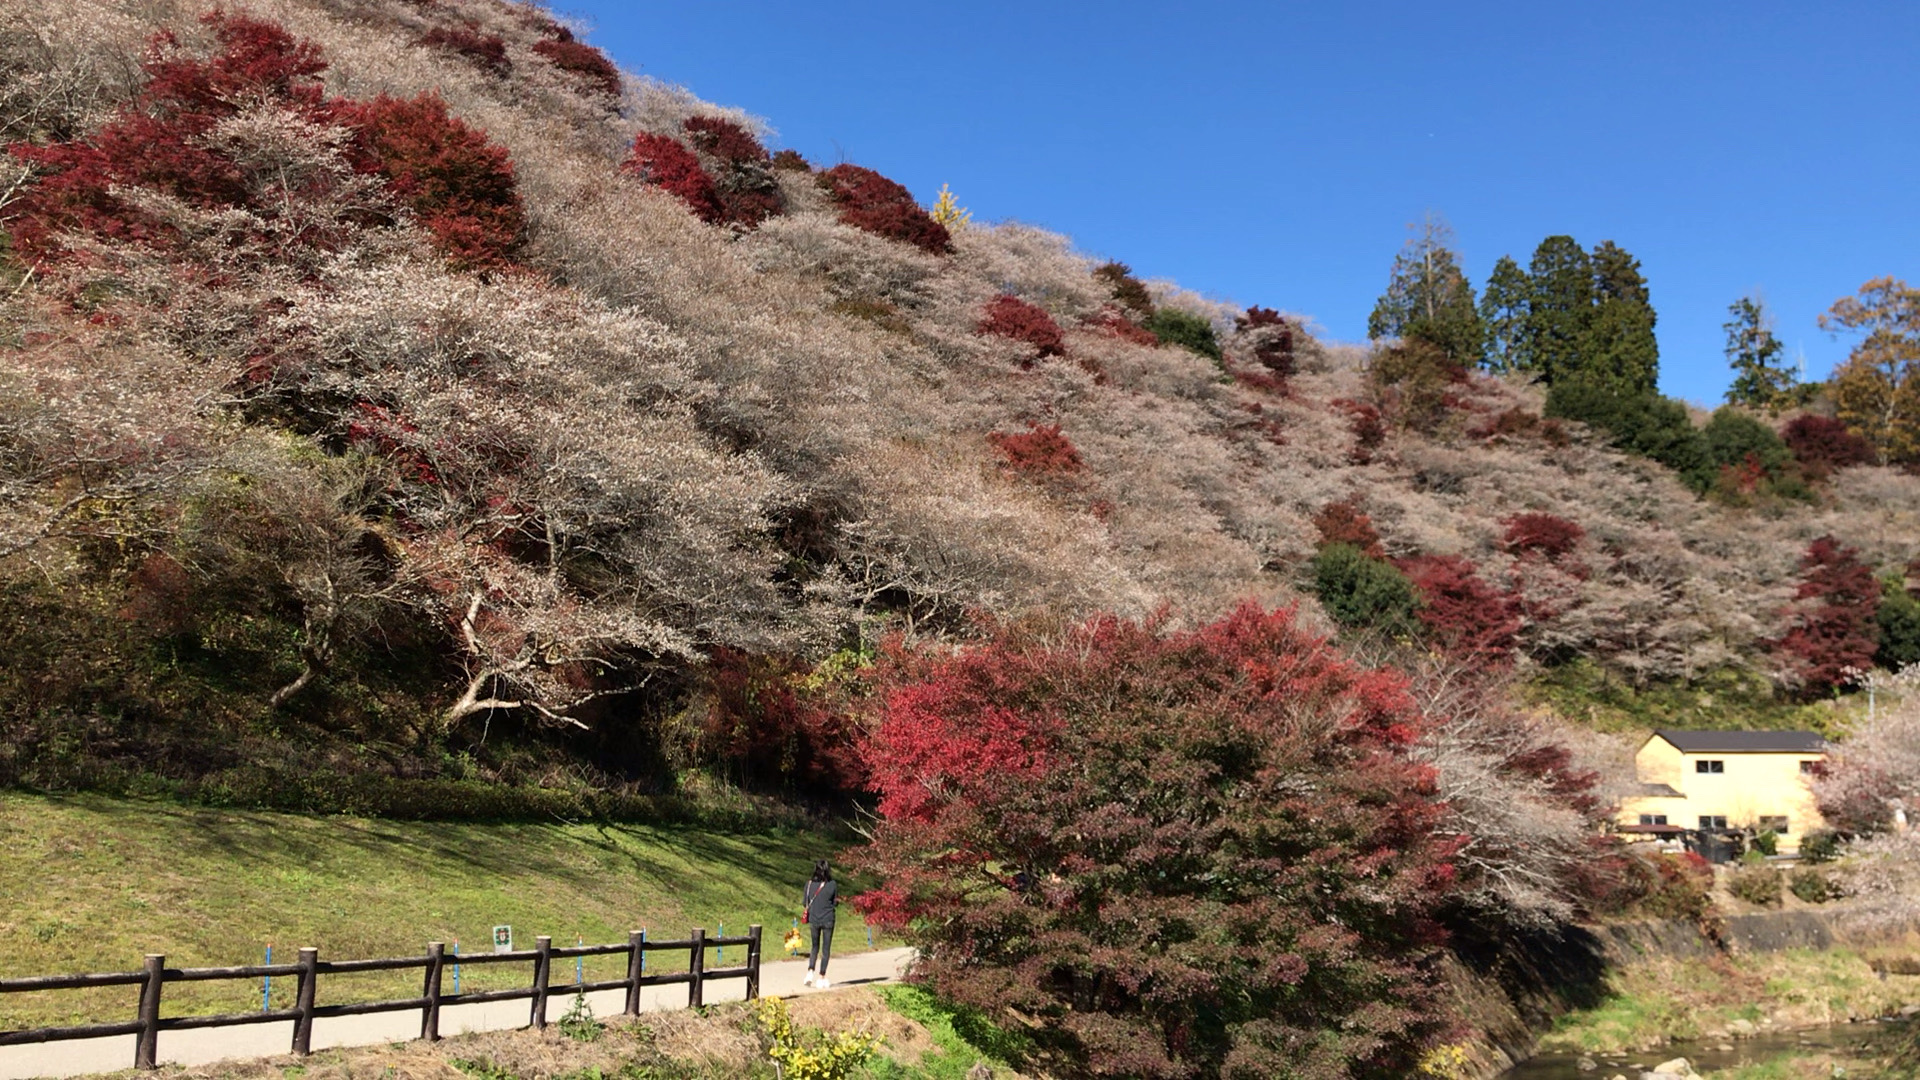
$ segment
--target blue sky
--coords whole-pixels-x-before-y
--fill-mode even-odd
[[[1611,238],[1641,259],[1658,313],[1664,391],[1717,404],[1729,379],[1722,354],[1727,304],[1752,291],[1765,297],[1790,355],[1803,348],[1810,379],[1824,376],[1850,345],[1817,330],[1814,317],[1872,276],[1920,279],[1920,3],[1617,0],[1613,3],[1044,4],[751,3],[639,4],[575,0],[558,8],[591,24],[590,38],[624,66],[768,119],[784,145],[818,163],[859,162],[903,182],[927,203],[945,182],[979,219],[1024,221],[1069,234],[1080,249],[1219,298],[1310,314],[1334,338],[1357,341],[1409,224],[1431,211],[1449,220],[1476,288],[1501,253],[1525,262],[1544,235],[1566,232],[1588,247]]]

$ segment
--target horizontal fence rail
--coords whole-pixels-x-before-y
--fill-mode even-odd
[[[626,955],[625,978],[561,985],[562,994],[625,990],[624,1014],[639,1014],[642,987],[687,984],[689,1008],[704,1005],[704,984],[717,980],[745,978],[747,1000],[759,998],[762,927],[754,924],[742,937],[708,936],[703,928],[694,928],[687,940],[648,940],[644,931],[632,931],[626,943],[553,947],[550,936],[537,936],[535,949],[453,956],[459,966],[531,963],[531,984],[523,988],[445,994],[442,981],[449,959],[442,942],[429,942],[424,956],[330,961],[321,961],[316,948],[300,948],[298,962],[235,967],[167,968],[163,954],[149,954],[141,971],[0,979],[0,994],[128,985],[141,987],[134,1021],[0,1032],[0,1047],[135,1034],[134,1068],[155,1069],[159,1032],[293,1021],[292,1052],[309,1054],[315,1019],[420,1010],[422,1039],[438,1040],[441,1009],[455,1005],[530,999],[529,1028],[546,1028],[553,959]],[[253,1012],[162,1018],[162,989],[167,983],[270,978],[277,976],[297,979],[294,1007]],[[329,1005],[317,1004],[320,975],[423,969],[422,994],[414,998]],[[687,953],[689,971],[654,975],[645,974],[648,953]],[[708,969],[704,961],[707,948],[745,946],[747,963],[738,967]]]

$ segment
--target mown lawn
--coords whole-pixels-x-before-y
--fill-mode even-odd
[[[653,937],[684,938],[693,925],[736,934],[755,921],[767,927],[766,954],[779,957],[779,937],[797,913],[799,891],[814,859],[833,856],[850,842],[847,836],[774,829],[745,834],[708,832],[691,827],[568,823],[488,825],[330,818],[200,808],[89,796],[55,797],[0,792],[0,977],[137,969],[145,953],[164,953],[169,967],[257,964],[271,942],[276,963],[291,960],[301,945],[334,959],[420,954],[429,940],[460,942],[463,951],[489,951],[492,926],[511,924],[516,948],[531,948],[536,934],[550,934],[557,943],[624,941],[629,929],[646,928]],[[131,987],[0,996],[0,1029],[132,1018],[135,992]],[[260,1008],[259,982],[167,984],[167,1015]],[[322,977],[322,1001],[417,996],[419,974],[411,972]],[[517,964],[463,969],[463,990],[525,984],[529,971]],[[843,908],[836,952],[864,951],[868,939],[859,913]],[[588,961],[586,979],[619,977],[620,957]],[[273,980],[274,1006],[291,1003],[293,979]],[[571,961],[560,961],[552,974],[556,988],[576,975]]]

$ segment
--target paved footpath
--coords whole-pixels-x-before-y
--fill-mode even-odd
[[[134,1035],[0,1048],[0,1080],[74,1076],[130,1069],[134,1055]],[[292,1036],[292,1020],[229,1028],[160,1032],[156,1055],[161,1064],[201,1065],[228,1059],[265,1057],[288,1054]],[[418,1010],[373,1015],[315,1019],[312,1040],[313,1050],[406,1041],[419,1036],[421,1018]],[[530,1001],[519,1000],[442,1007],[440,1030],[444,1035],[527,1027]],[[898,948],[832,957],[829,973],[835,988],[897,981],[912,955],[912,949]],[[806,965],[801,959],[763,962],[761,985],[763,995],[784,997],[821,992],[802,985]],[[642,1011],[659,1011],[686,1008],[688,988],[683,983],[642,988]],[[705,999],[709,1004],[743,999],[745,979],[729,979],[706,984]],[[596,1016],[605,1018],[621,1014],[625,991],[613,990],[586,995]],[[571,1006],[573,997],[565,986],[554,986],[549,1002],[548,1021],[553,1024]]]

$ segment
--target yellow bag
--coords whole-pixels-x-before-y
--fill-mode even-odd
[[[796,927],[790,929],[785,936],[784,945],[787,953],[791,956],[797,955],[804,949],[806,944],[805,939],[801,932]]]

